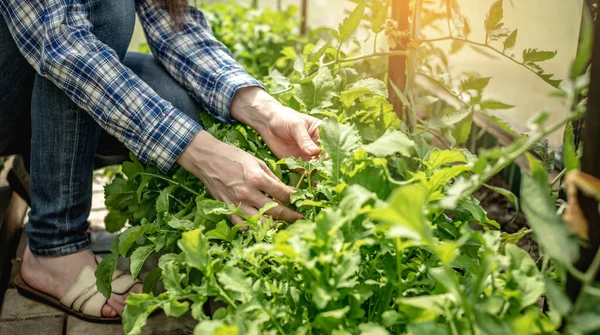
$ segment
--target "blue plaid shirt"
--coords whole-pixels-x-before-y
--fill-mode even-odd
[[[170,168],[195,135],[202,129],[199,124],[156,94],[150,87],[120,62],[116,52],[101,42],[90,32],[91,26],[83,0],[0,0],[0,10],[21,52],[38,73],[49,79],[66,93],[76,104],[91,114],[96,121],[109,133],[125,144],[141,161],[155,164],[164,171]],[[183,14],[183,27],[174,28],[165,7],[154,0],[136,0],[137,11],[154,55],[177,81],[216,118],[224,122],[231,122],[229,107],[234,94],[239,88],[262,85],[236,63],[227,49],[215,39],[202,13],[191,5]]]

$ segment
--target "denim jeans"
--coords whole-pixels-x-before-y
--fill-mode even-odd
[[[29,247],[34,254],[53,257],[70,254],[89,248],[89,241],[86,233],[92,198],[92,181],[95,155],[119,155],[127,158],[127,149],[115,139],[103,131],[87,113],[72,102],[64,93],[48,80],[38,75],[20,54],[2,18],[0,16],[0,155],[22,154],[29,160],[31,179],[30,194],[32,202],[27,231]],[[102,42],[115,50],[123,62],[162,97],[196,120],[202,109],[151,55],[127,52],[133,31],[135,16],[134,0],[84,0],[93,26],[92,31]]]

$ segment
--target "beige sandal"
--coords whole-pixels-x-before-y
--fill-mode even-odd
[[[80,272],[77,280],[64,297],[60,300],[50,295],[40,291],[28,285],[19,274],[15,277],[14,283],[20,294],[62,310],[68,313],[86,321],[101,323],[116,323],[121,321],[121,317],[102,317],[102,310],[108,300],[97,290],[95,272],[93,268],[88,265],[83,268]],[[141,282],[132,278],[131,275],[120,270],[116,270],[112,278],[112,293],[122,295],[126,293],[136,284]],[[97,262],[101,261],[101,257],[96,257]]]

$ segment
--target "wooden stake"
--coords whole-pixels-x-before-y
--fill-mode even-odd
[[[395,84],[398,88],[403,90],[406,86],[406,56],[390,56],[388,62],[388,66],[389,82]],[[392,18],[398,22],[400,32],[401,31],[407,31],[410,29],[409,20],[410,11],[409,0],[392,0]],[[399,118],[403,118],[403,104],[400,98],[396,94],[395,95],[390,83],[389,88],[389,92],[391,92],[389,100],[392,104]],[[400,42],[395,50],[405,50],[409,39],[405,39]]]

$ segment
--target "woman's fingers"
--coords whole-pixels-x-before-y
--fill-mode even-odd
[[[280,180],[279,179],[272,171],[264,161],[260,160],[259,163],[260,167],[271,177],[276,180]]]
[[[242,204],[240,208],[245,215],[248,216],[253,216],[258,214],[258,210],[254,207],[249,205],[243,204]],[[231,217],[233,225],[237,225],[244,222],[245,221],[244,219],[237,215],[232,215]],[[248,226],[243,226],[238,230],[244,232],[248,230]]]
[[[313,140],[306,127],[301,125],[296,127],[292,129],[292,136],[296,141],[298,145],[304,154],[309,157],[317,155],[319,151],[317,144]]]
[[[286,185],[277,178],[274,174],[270,174],[265,171],[262,179],[261,177],[259,188],[258,190],[267,194],[283,203],[289,203],[290,199],[290,196],[294,189],[291,187]]]
[[[270,215],[275,219],[282,220],[288,222],[293,222],[305,218],[301,214],[294,211],[282,204],[281,204],[265,212]],[[256,196],[254,205],[258,208],[262,208],[268,203],[275,201],[262,194]]]

